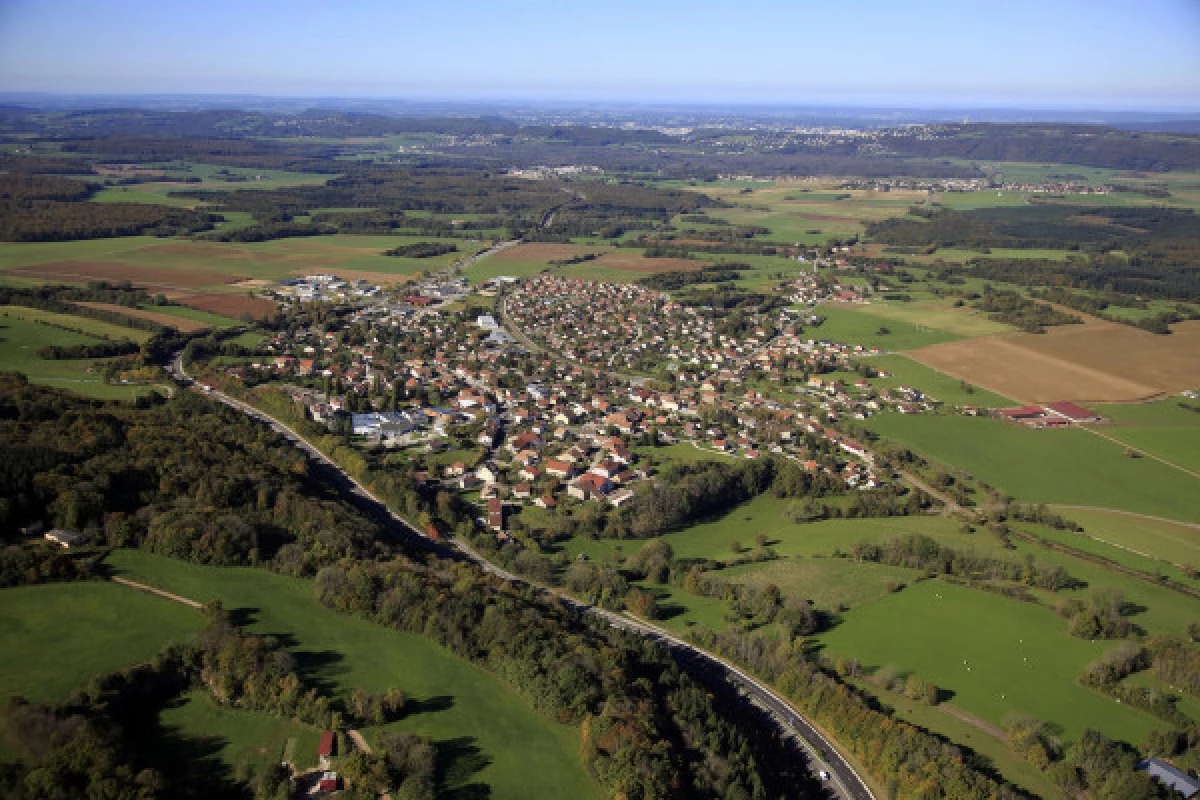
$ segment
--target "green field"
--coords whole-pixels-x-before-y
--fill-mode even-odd
[[[786,597],[809,600],[820,609],[832,610],[855,607],[887,595],[889,585],[909,584],[922,574],[919,570],[869,563],[861,563],[845,559],[796,557],[788,559],[734,567],[720,572],[720,577],[759,589],[775,584]]]
[[[1082,430],[1031,430],[995,419],[948,416],[881,414],[868,420],[868,427],[885,437],[966,472],[1024,502],[1070,504],[1111,508],[1194,522],[1200,521],[1200,480],[1150,458],[1127,458],[1124,447]]]
[[[159,306],[155,305],[141,305],[141,309],[171,316],[198,321],[218,330],[243,325],[241,321],[213,313],[178,305]]]
[[[885,355],[868,359],[868,364],[889,373],[889,377],[872,380],[872,384],[879,388],[892,388],[903,386],[919,389],[934,398],[944,403],[992,408],[1012,406],[1012,400],[985,389],[971,386],[958,379],[940,372],[902,355]]]
[[[845,614],[844,622],[818,637],[828,654],[858,658],[868,670],[889,667],[901,672],[911,672],[954,693],[950,703],[996,726],[1012,711],[1024,712],[1060,726],[1067,740],[1077,738],[1086,727],[1098,729],[1113,737],[1140,744],[1150,731],[1163,725],[1157,719],[1081,687],[1076,681],[1086,665],[1100,657],[1114,643],[1085,641],[1067,636],[1065,621],[1047,609],[984,592],[962,588],[939,581],[926,581]]]
[[[433,237],[394,235],[333,235],[282,239],[263,242],[247,243],[162,239],[148,236],[45,243],[0,243],[0,270],[63,261],[83,261],[126,265],[165,271],[161,282],[170,283],[170,271],[197,271],[250,279],[277,280],[317,271],[337,273],[339,269],[406,275],[442,268],[484,247],[484,243],[455,240],[460,252],[422,259],[383,256],[383,251],[403,244],[436,241]],[[220,290],[226,284],[218,282],[210,286]]]
[[[1183,407],[1177,397],[1153,403],[1104,406],[1102,412],[1113,423],[1096,429],[1136,448],[1196,472],[1200,472],[1200,413]]]
[[[192,691],[158,713],[158,722],[168,735],[172,734],[213,743],[215,747],[211,755],[235,771],[241,765],[253,765],[260,768],[280,763],[290,740],[295,740],[293,746],[293,764],[300,770],[316,765],[316,755],[320,733],[318,729],[262,712],[219,706],[206,691]],[[163,753],[164,760],[178,754]],[[146,742],[144,746],[153,748],[153,742]]]
[[[183,641],[203,628],[205,618],[196,610],[109,582],[74,582],[0,589],[0,697],[18,694],[35,701],[64,701],[71,691],[86,684],[92,678],[150,659],[170,641]]]
[[[33,382],[71,390],[86,395],[103,398],[131,399],[150,390],[145,387],[106,384],[98,373],[92,370],[104,362],[96,360],[49,360],[38,357],[37,351],[48,344],[65,346],[100,343],[98,339],[25,319],[7,315],[15,311],[23,316],[32,309],[8,306],[0,309],[0,371],[21,371]],[[95,322],[84,318],[68,317],[71,321]]]
[[[884,351],[902,351],[960,339],[960,335],[914,322],[893,320],[874,313],[874,306],[854,306],[838,304],[823,304],[814,312],[826,318],[820,326],[805,328],[805,335],[818,339],[876,347]]]
[[[127,339],[137,343],[148,341],[154,335],[150,331],[129,327],[78,315],[53,312],[21,306],[11,306],[0,307],[0,313],[11,319],[19,319],[36,323],[43,323],[43,327],[69,328],[73,332],[81,333],[91,337],[116,341]]]
[[[874,316],[885,320],[881,323],[896,330],[898,323],[925,330],[939,331],[954,335],[959,338],[981,336],[1013,331],[1010,326],[990,320],[986,314],[964,307],[956,308],[945,300],[933,298],[920,299],[916,292],[905,289],[905,293],[914,295],[916,299],[908,302],[900,301],[885,301],[873,302],[865,310]]]
[[[578,755],[578,731],[540,716],[498,678],[448,652],[424,637],[394,631],[324,608],[312,598],[312,581],[288,578],[257,569],[205,567],[153,556],[139,551],[120,550],[107,561],[120,574],[158,585],[202,602],[219,598],[227,609],[247,615],[251,632],[275,635],[286,640],[304,676],[342,696],[355,688],[378,692],[399,686],[422,709],[391,725],[395,729],[426,735],[438,742],[443,754],[477,746],[486,765],[473,773],[455,772],[465,783],[488,783],[495,798],[556,797],[594,797],[598,792],[584,771]],[[368,740],[379,730],[365,729]]]

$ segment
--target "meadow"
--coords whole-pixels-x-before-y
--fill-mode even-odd
[[[1154,403],[1104,406],[1101,411],[1111,424],[1097,427],[1098,431],[1127,443],[1140,450],[1153,454],[1191,470],[1200,472],[1200,413],[1184,405],[1180,398],[1172,398]]]
[[[868,671],[888,668],[900,674],[911,672],[954,694],[949,702],[974,716],[999,727],[1012,711],[1026,712],[1060,727],[1066,740],[1075,739],[1088,727],[1139,745],[1150,731],[1163,726],[1156,718],[1081,687],[1076,681],[1084,668],[1116,643],[1087,641],[1066,636],[1064,620],[1045,608],[937,581],[924,581],[846,614],[842,623],[817,638],[827,654],[859,659]]]
[[[1129,458],[1123,447],[1082,430],[1034,430],[994,419],[953,416],[887,414],[870,418],[868,428],[895,442],[905,445],[941,463],[963,471],[1025,502],[1081,505],[1130,511],[1192,522],[1200,521],[1200,492],[1196,492],[1197,479],[1150,458]]]
[[[239,767],[250,765],[262,769],[281,762],[287,751],[291,750],[293,764],[300,770],[316,765],[320,732],[317,728],[257,711],[225,707],[217,704],[208,692],[192,690],[158,713],[158,727],[170,737],[179,736],[212,744],[211,756],[217,758],[236,773]],[[165,751],[161,757],[169,760],[172,754]],[[153,748],[155,742],[144,742],[143,746]]]
[[[907,321],[896,321],[875,312],[875,304],[867,306],[833,303],[824,303],[813,311],[826,319],[820,326],[806,328],[805,333],[813,338],[877,347],[885,351],[901,351],[959,339],[959,335],[920,323]]]
[[[443,758],[478,747],[477,771],[461,770],[456,773],[464,783],[487,783],[493,798],[556,797],[592,797],[598,793],[579,760],[578,731],[540,716],[506,685],[482,669],[456,657],[422,636],[394,631],[326,609],[313,599],[313,583],[250,568],[215,568],[184,563],[136,551],[118,550],[106,562],[119,574],[150,583],[202,602],[220,598],[225,608],[246,618],[251,632],[277,636],[286,641],[304,677],[342,697],[355,688],[378,692],[399,686],[417,709],[389,727],[433,737]],[[364,733],[370,741],[380,730],[367,728]]]
[[[36,353],[48,344],[65,346],[95,344],[101,342],[97,338],[65,330],[24,318],[24,313],[35,310],[8,306],[0,309],[0,371],[22,371],[31,382],[67,389],[90,396],[108,399],[130,399],[150,391],[147,387],[105,384],[98,370],[103,361],[84,359],[56,360],[41,359]],[[83,323],[96,322],[87,318],[67,316],[72,325],[77,320]],[[130,329],[120,329],[134,335],[147,333]]]
[[[72,690],[83,686],[92,678],[150,659],[171,641],[185,641],[204,627],[204,618],[196,610],[112,583],[96,581],[28,586],[0,589],[0,696],[21,695],[33,701],[63,702]]]
[[[890,374],[886,377],[881,377],[870,381],[878,388],[893,388],[901,386],[917,388],[943,403],[993,408],[1014,406],[1012,399],[970,384],[928,367],[903,355],[884,355],[868,358],[867,363]]]

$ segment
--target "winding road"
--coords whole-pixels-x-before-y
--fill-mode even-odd
[[[655,640],[667,648],[685,670],[707,684],[719,683],[748,699],[752,706],[770,717],[784,735],[794,740],[808,754],[810,769],[814,774],[827,773],[830,792],[842,800],[875,800],[875,796],[863,778],[840,752],[831,740],[806,719],[778,692],[722,658],[676,637],[668,631],[627,614],[618,614],[590,605],[553,588],[540,585],[515,575],[488,561],[465,542],[455,539],[447,546],[434,541],[375,497],[370,491],[282,421],[216,389],[193,381],[182,366],[182,349],[173,356],[167,370],[184,386],[198,386],[201,391],[265,424],[290,441],[331,474],[337,476],[337,483],[371,516],[384,520],[441,554],[469,560],[482,570],[505,581],[531,586],[586,614],[603,620],[611,626]]]

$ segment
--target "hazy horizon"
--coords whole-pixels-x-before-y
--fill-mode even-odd
[[[448,12],[381,2],[320,3],[271,0],[249,4],[218,0],[199,6],[155,6],[127,0],[99,4],[70,0],[0,2],[0,91],[86,95],[235,95],[282,98],[405,99],[417,102],[605,103],[740,106],[811,106],[1092,111],[1200,111],[1200,4],[1186,0],[1155,0],[1134,4],[1072,0],[1020,0],[1000,6],[924,0],[904,4],[863,0],[835,4],[752,0],[735,8],[705,0],[640,4],[623,0],[582,9],[530,0],[496,6],[468,1]]]

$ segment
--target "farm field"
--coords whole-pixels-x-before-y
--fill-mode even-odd
[[[876,347],[886,351],[902,351],[959,339],[959,335],[922,324],[896,321],[875,312],[875,303],[870,306],[826,302],[813,310],[826,318],[820,326],[806,328],[805,333],[813,338]]]
[[[1061,509],[1059,513],[1064,517],[1080,524],[1087,536],[1121,548],[1125,548],[1142,553],[1151,558],[1176,564],[1200,564],[1200,527],[1150,519],[1110,512],[1075,509]]]
[[[171,641],[184,641],[204,627],[204,617],[196,610],[109,582],[89,581],[5,588],[0,591],[0,696],[21,695],[32,701],[64,701],[73,689],[83,687],[90,679],[150,659]]]
[[[443,754],[467,744],[478,747],[487,765],[461,777],[464,782],[489,784],[493,798],[558,797],[592,797],[598,794],[578,758],[578,732],[539,715],[507,686],[480,668],[458,658],[421,636],[394,631],[323,608],[312,598],[312,581],[285,577],[253,568],[218,568],[195,565],[130,550],[118,550],[107,561],[117,573],[205,602],[218,597],[229,611],[243,609],[251,619],[251,632],[286,637],[303,675],[341,695],[356,687],[376,692],[399,686],[414,701],[429,707],[392,725],[396,729],[426,735],[438,742]],[[370,740],[376,729],[365,729]]]
[[[1200,413],[1181,406],[1178,398],[1171,398],[1160,402],[1125,406],[1105,406],[1100,410],[1112,423],[1095,427],[1098,432],[1122,441],[1141,451],[1149,453],[1200,473]]]
[[[4,315],[12,319],[19,319],[34,323],[39,323],[45,328],[67,328],[90,337],[118,341],[125,339],[139,343],[149,340],[154,335],[148,331],[72,314],[53,312],[22,306],[9,305],[1,307]]]
[[[1011,333],[1013,329],[1009,326],[990,320],[986,314],[967,308],[953,308],[946,300],[928,299],[915,299],[909,302],[897,301],[880,301],[861,308],[861,313],[866,313],[881,319],[880,324],[898,331],[900,326],[907,326],[928,333],[938,333],[951,335],[945,341],[964,338],[970,338],[1002,333]],[[907,349],[911,348],[893,347],[892,349]]]
[[[252,243],[231,243],[197,240],[165,240],[154,237],[134,237],[46,243],[0,243],[0,273],[28,278],[75,281],[127,279],[154,290],[171,289],[229,290],[231,284],[251,279],[275,281],[316,271],[357,273],[346,277],[409,276],[421,271],[440,269],[484,247],[484,243],[455,240],[461,251],[424,259],[383,256],[383,251],[404,244],[431,241],[433,237],[390,235],[336,235],[282,239]]]
[[[868,671],[884,668],[913,673],[953,693],[950,703],[989,723],[1000,727],[1006,715],[1017,710],[1060,726],[1066,739],[1073,740],[1090,727],[1138,745],[1150,731],[1163,725],[1155,718],[1084,688],[1076,682],[1085,667],[1117,643],[1087,641],[1066,636],[1066,622],[1045,608],[934,580],[922,582],[846,614],[842,623],[817,638],[828,655],[858,658]]]
[[[1082,430],[1033,430],[994,419],[950,416],[882,414],[868,420],[868,427],[889,439],[909,447],[941,463],[960,469],[1024,502],[1082,505],[1117,509],[1194,522],[1200,521],[1200,494],[1196,478],[1149,458],[1135,459],[1127,457],[1123,447]]]
[[[902,386],[917,388],[944,403],[994,408],[1012,406],[1013,400],[965,382],[930,368],[904,355],[885,355],[870,358],[867,363],[890,374],[887,378],[872,379],[873,386],[891,388]]]
[[[75,305],[102,311],[106,311],[177,328],[180,332],[189,333],[208,329],[210,325],[193,318],[189,318],[143,308],[131,308],[119,305],[97,302],[77,302]]]
[[[100,343],[98,338],[56,328],[12,314],[16,311],[21,313],[32,310],[7,306],[0,308],[0,370],[23,372],[31,382],[72,390],[78,393],[101,398],[130,399],[150,391],[143,387],[105,384],[101,375],[94,371],[104,361],[83,359],[57,360],[42,359],[36,353],[43,347],[49,345],[67,346]],[[95,322],[84,318],[69,317],[68,319]],[[140,335],[147,332],[135,331]]]
[[[1080,325],[1057,326],[1042,334],[1018,333],[936,345],[911,352],[912,357],[928,366],[1024,402],[1045,402],[1067,400],[1083,403],[1116,403],[1137,401],[1194,387],[1200,382],[1200,322],[1179,323],[1171,336],[1158,336],[1120,324],[1098,321]]]
[[[207,327],[215,329],[222,329],[236,326],[241,324],[239,320],[180,305],[169,305],[167,306],[142,306],[143,310],[159,313],[172,318],[197,322]]]

